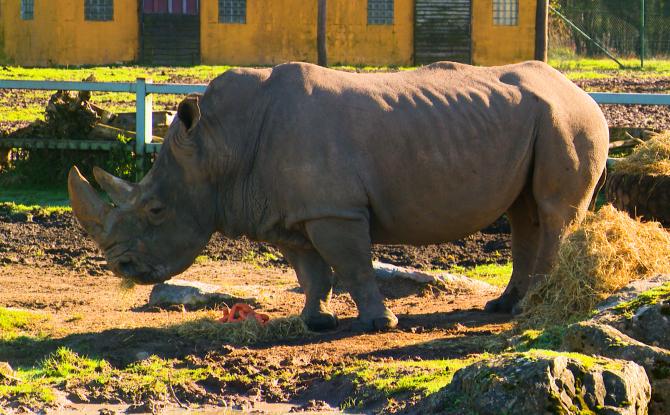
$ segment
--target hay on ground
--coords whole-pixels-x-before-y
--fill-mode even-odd
[[[665,132],[656,135],[646,142],[637,147],[631,155],[617,162],[613,167],[613,172],[618,173],[636,175],[670,175],[670,132]]]
[[[630,218],[627,214],[619,211],[607,204],[596,213],[589,213],[581,225],[572,227],[559,248],[557,263],[552,272],[530,290],[523,303],[524,313],[521,317],[521,325],[526,327],[545,326],[567,322],[589,313],[596,304],[634,280],[644,279],[670,270],[670,235],[659,223],[653,222],[644,223]]]
[[[203,318],[183,323],[175,327],[177,334],[190,339],[204,339],[226,343],[245,345],[259,343],[280,341],[307,337],[311,334],[302,319],[298,316],[291,316],[284,318],[275,318],[262,325],[255,319],[251,318],[240,322],[222,323],[213,318]]]

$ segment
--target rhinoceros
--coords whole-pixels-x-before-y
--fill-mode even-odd
[[[301,316],[312,330],[332,329],[338,322],[329,305],[335,276],[352,297],[358,308],[355,329],[380,330],[394,327],[398,320],[386,306],[375,281],[370,244],[383,243],[422,245],[454,240],[478,231],[506,213],[512,228],[513,274],[502,296],[485,304],[488,311],[510,312],[523,297],[535,275],[550,272],[567,225],[583,217],[602,178],[607,159],[609,134],[606,122],[596,102],[562,75],[544,63],[534,62],[487,68],[441,61],[409,72],[365,74],[349,73],[303,63],[288,63],[265,69],[231,69],[212,81],[202,95],[187,96],[181,103],[152,169],[137,185],[94,168],[94,177],[114,203],[105,203],[74,166],[69,175],[69,191],[75,216],[104,252],[114,273],[144,285],[162,282],[188,268],[215,231],[232,238],[242,236],[275,244],[293,268],[307,298]]]

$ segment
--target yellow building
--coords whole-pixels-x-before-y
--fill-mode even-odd
[[[27,66],[102,64],[125,62],[183,65],[198,64],[269,65],[291,60],[317,61],[317,0],[0,0],[0,51],[11,63]],[[536,37],[542,30],[536,31],[536,6],[542,0],[327,0],[326,44],[329,64],[406,65],[421,64],[439,60],[451,60],[484,65],[500,64],[532,59],[536,56]]]

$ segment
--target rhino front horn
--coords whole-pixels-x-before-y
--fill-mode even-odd
[[[104,221],[111,208],[109,204],[105,203],[88,181],[83,177],[76,166],[72,166],[68,176],[68,190],[73,212],[75,216],[86,231],[88,233],[95,238],[100,236],[103,230]]]
[[[119,206],[128,203],[132,196],[134,195],[137,185],[116,177],[108,173],[102,169],[96,166],[93,170],[93,173],[96,181],[109,196],[115,204]]]

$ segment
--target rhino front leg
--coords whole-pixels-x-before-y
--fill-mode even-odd
[[[305,305],[301,314],[302,318],[311,330],[317,331],[333,329],[337,326],[337,319],[335,315],[328,307],[332,295],[333,275],[331,268],[323,259],[315,249],[301,249],[279,246],[279,249],[295,271],[299,282],[306,296]]]
[[[371,244],[368,221],[363,219],[354,220],[331,218],[308,221],[305,226],[308,236],[316,249],[327,263],[333,268],[344,288],[348,290],[357,306],[359,314],[354,329],[367,331],[388,329],[396,326],[398,321],[395,315],[384,305],[383,299],[376,282],[371,257]]]

